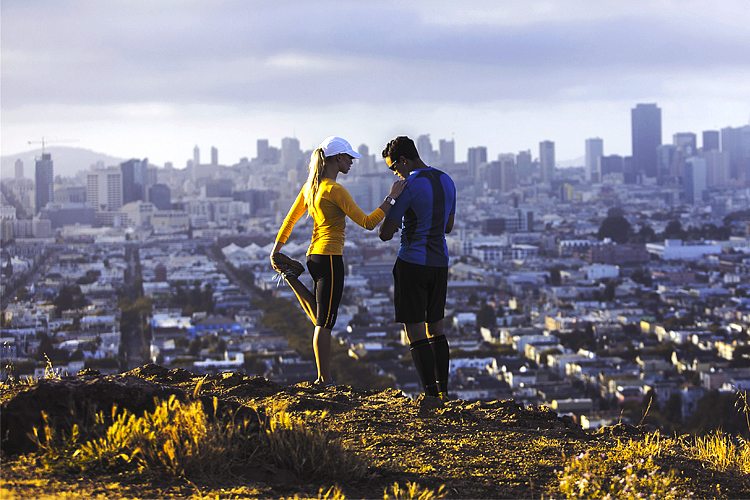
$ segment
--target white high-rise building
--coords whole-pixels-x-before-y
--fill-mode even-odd
[[[86,200],[88,204],[95,208],[96,212],[107,211],[117,211],[123,206],[123,196],[122,173],[119,167],[109,167],[111,168],[99,169],[87,174]]]
[[[24,177],[24,165],[22,160],[18,158],[15,162],[15,179],[23,179]]]
[[[455,141],[451,140],[439,139],[439,159],[442,166],[455,164]]]
[[[586,179],[591,182],[598,182],[601,180],[600,167],[600,160],[603,155],[603,140],[600,138],[588,138],[585,142]]]
[[[211,150],[211,165],[214,166],[218,166],[218,149],[212,145]]]
[[[698,157],[691,157],[686,162],[685,169],[684,184],[685,202],[693,204],[699,204],[703,202],[703,195],[707,185],[707,167],[705,159]]]

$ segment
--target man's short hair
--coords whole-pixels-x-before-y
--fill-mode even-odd
[[[415,160],[419,158],[419,155],[417,149],[413,140],[406,136],[399,136],[389,142],[382,152],[382,158],[389,158],[395,162],[402,156],[409,160]]]

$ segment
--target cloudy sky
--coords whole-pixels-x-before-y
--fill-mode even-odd
[[[458,160],[464,159],[467,146],[488,145],[490,157],[529,148],[537,155],[539,140],[555,140],[558,160],[581,157],[586,137],[603,137],[606,153],[630,154],[630,110],[636,102],[657,102],[663,110],[664,141],[674,133],[748,124],[750,120],[750,4],[748,0],[551,1],[533,0],[456,1],[452,0],[345,1],[93,0],[3,0],[1,6],[1,147],[3,155],[29,150],[28,140],[41,138],[76,139],[75,145],[121,157],[148,157],[155,163],[170,161],[181,168],[197,143],[205,159],[212,144],[219,148],[220,163],[232,164],[243,156],[254,157],[256,138],[267,138],[277,147],[282,137],[297,136],[304,148],[313,148],[325,135],[341,135],[376,152],[392,135],[429,133],[436,147],[439,138],[455,138]]]

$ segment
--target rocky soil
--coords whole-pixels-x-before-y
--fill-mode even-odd
[[[225,497],[317,497],[320,490],[332,486],[331,481],[299,481],[287,470],[266,470],[255,475],[252,483],[226,478],[202,485],[165,477],[142,479],[132,474],[112,474],[87,477],[41,471],[23,457],[35,449],[28,436],[33,426],[39,426],[42,409],[61,425],[72,423],[98,409],[108,411],[113,403],[138,413],[153,408],[153,398],[175,394],[184,400],[196,396],[207,401],[219,398],[219,412],[244,412],[254,418],[262,417],[264,408],[284,406],[294,414],[318,415],[314,421],[369,465],[367,479],[338,478],[335,482],[348,498],[382,498],[384,489],[396,482],[403,485],[410,481],[434,490],[445,484],[444,495],[457,498],[522,498],[555,496],[558,475],[569,458],[589,450],[607,450],[619,439],[641,439],[642,430],[622,424],[595,432],[585,432],[572,421],[544,408],[524,408],[511,401],[472,402],[458,401],[441,402],[432,398],[410,399],[397,390],[355,391],[345,385],[318,389],[306,383],[284,387],[261,378],[230,374],[200,377],[183,370],[168,370],[155,365],[147,365],[123,374],[106,376],[90,373],[58,380],[42,380],[33,384],[3,385],[0,391],[3,462],[0,497],[29,498],[50,495],[69,497],[156,497],[206,495]],[[714,471],[695,460],[674,460],[668,464],[697,496],[747,497],[750,491],[749,477]]]

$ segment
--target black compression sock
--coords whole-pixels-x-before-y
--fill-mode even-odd
[[[435,359],[432,348],[428,339],[423,339],[410,344],[410,351],[418,374],[426,394],[430,396],[438,397],[438,388],[435,382]]]
[[[433,350],[435,362],[435,370],[434,377],[439,387],[439,391],[442,393],[447,393],[448,380],[449,376],[450,354],[448,341],[444,334],[430,338],[430,344]]]

